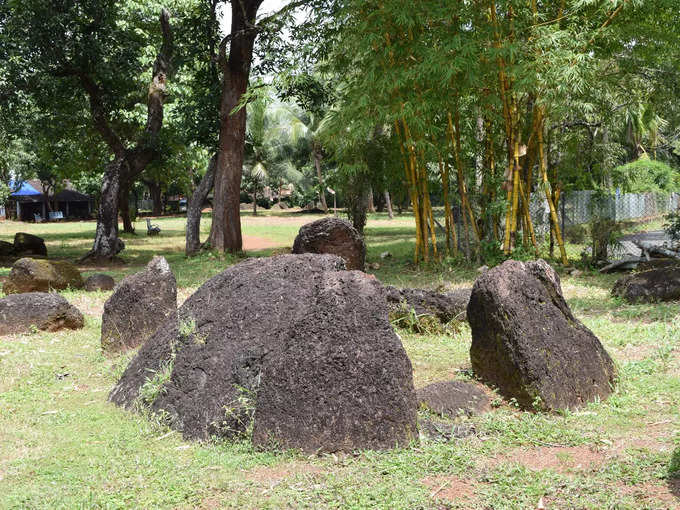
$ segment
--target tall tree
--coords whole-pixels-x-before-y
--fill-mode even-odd
[[[3,24],[0,34],[0,53],[9,56],[8,82],[22,93],[1,92],[4,106],[27,93],[42,111],[72,108],[88,109],[92,127],[106,144],[112,156],[103,175],[95,238],[91,251],[83,258],[112,259],[125,247],[118,236],[118,217],[120,185],[132,182],[157,155],[157,140],[163,121],[163,109],[166,96],[167,82],[172,70],[171,62],[173,45],[169,11],[161,9],[159,31],[148,7],[131,2],[122,4],[114,0],[62,1],[27,0],[5,2],[0,7]],[[144,59],[144,53],[154,39],[160,47],[152,64]],[[135,114],[139,103],[146,103],[146,115],[142,118]],[[152,75],[143,76],[150,66]]]

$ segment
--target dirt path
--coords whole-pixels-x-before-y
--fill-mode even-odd
[[[277,242],[273,240],[267,238],[254,236],[244,235],[243,238],[243,251],[254,251],[285,246],[281,242]]]

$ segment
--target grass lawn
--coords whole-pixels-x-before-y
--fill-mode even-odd
[[[426,440],[399,450],[309,457],[294,451],[279,453],[254,450],[247,442],[189,442],[152,420],[119,409],[106,402],[107,395],[133,354],[107,357],[100,352],[99,335],[103,305],[109,293],[62,292],[87,317],[84,330],[0,336],[0,508],[233,508],[237,509],[322,508],[387,508],[536,509],[541,498],[546,509],[680,509],[680,482],[671,475],[680,468],[680,437],[677,433],[680,414],[680,304],[626,305],[608,295],[617,276],[587,272],[577,277],[563,275],[563,290],[574,313],[599,337],[618,365],[621,383],[609,400],[593,403],[578,411],[550,414],[522,412],[496,396],[494,412],[471,419],[477,433],[468,438],[441,443]],[[414,228],[408,215],[391,221],[374,214],[367,225],[368,262],[381,265],[372,272],[385,283],[436,288],[470,286],[476,275],[475,268],[441,264],[416,269],[411,262]],[[163,228],[160,237],[125,236],[124,265],[105,267],[80,266],[84,273],[107,272],[117,279],[140,268],[155,254],[165,255],[176,275],[181,300],[240,257],[206,253],[192,259],[184,259],[183,217],[153,220]],[[469,327],[452,336],[418,335],[398,330],[413,365],[416,388],[441,379],[469,379]],[[16,230],[44,237],[51,257],[75,260],[91,247],[94,222],[40,224],[0,223],[0,239],[11,241]],[[265,256],[290,246],[299,227],[315,216],[279,213],[254,218],[247,213],[243,220],[246,256]],[[139,232],[145,234],[145,222],[136,222]],[[570,246],[570,253],[577,259],[579,247]],[[203,221],[205,237],[210,221]],[[393,257],[379,258],[387,250]]]

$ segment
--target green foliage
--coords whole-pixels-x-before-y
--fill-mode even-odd
[[[173,358],[162,365],[152,376],[148,376],[139,391],[138,404],[141,409],[148,408],[155,402],[157,398],[165,392],[164,386],[169,380],[172,373],[174,362],[174,358]]]
[[[639,160],[616,167],[612,172],[613,183],[615,187],[620,187],[625,193],[662,192],[680,191],[680,170],[674,168],[663,162],[649,159],[648,157],[641,157]]]
[[[675,241],[680,241],[680,212],[674,212],[669,214],[665,218],[667,222],[664,225],[664,229],[668,236]]]

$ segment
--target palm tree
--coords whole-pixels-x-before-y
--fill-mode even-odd
[[[324,157],[324,152],[319,136],[322,124],[322,116],[309,112],[305,112],[294,106],[290,105],[281,105],[281,107],[274,112],[278,119],[278,127],[284,131],[284,135],[291,143],[308,152],[315,168],[318,181],[318,191],[320,204],[324,212],[328,212],[328,208],[325,195],[325,186],[321,168],[321,163]]]
[[[257,195],[263,192],[267,183],[278,190],[278,201],[280,205],[283,186],[288,183],[297,184],[303,179],[302,171],[298,170],[292,160],[297,134],[288,126],[283,123],[290,123],[290,116],[280,113],[287,110],[286,106],[272,101],[269,97],[260,95],[249,104],[244,171],[244,189],[253,196],[255,215],[256,211]]]

